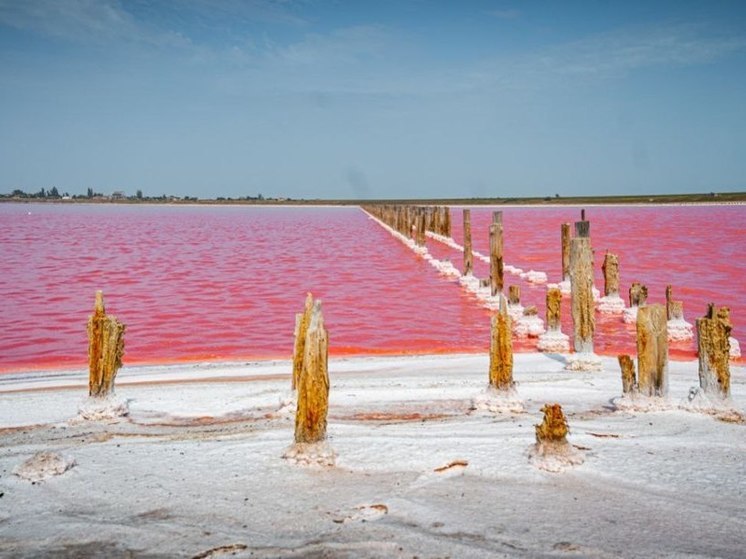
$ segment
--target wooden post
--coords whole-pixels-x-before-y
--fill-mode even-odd
[[[490,242],[490,265],[491,295],[494,296],[503,291],[504,284],[503,279],[503,250],[502,227],[502,223],[492,223],[489,228]]]
[[[469,275],[473,275],[473,251],[471,231],[471,224],[470,209],[464,209],[463,212],[464,247],[464,270],[463,275],[467,276]]]
[[[89,344],[88,348],[89,362],[89,396],[103,398],[114,392],[114,381],[117,373],[122,364],[122,358],[124,350],[124,334],[126,327],[115,317],[106,315],[102,291],[96,291],[94,312],[89,318],[87,325]]]
[[[562,281],[570,281],[570,254],[571,236],[570,223],[563,223],[561,226],[561,238],[562,260]]]
[[[631,357],[626,354],[620,354],[618,357],[618,361],[621,369],[622,383],[622,388],[623,394],[630,394],[636,391],[636,376],[634,363]]]
[[[605,282],[604,285],[604,296],[619,295],[619,264],[617,255],[614,254],[607,251],[605,254],[604,260],[602,267]]]
[[[559,331],[561,328],[561,306],[562,294],[560,288],[552,288],[547,290],[546,299],[546,311],[547,331]]]
[[[638,282],[633,282],[629,290],[629,295],[630,307],[640,307],[645,305],[647,300],[648,292],[647,287],[643,285]]]
[[[729,361],[730,345],[729,338],[732,328],[729,318],[729,310],[726,306],[719,308],[716,315],[714,305],[710,304],[705,316],[696,320],[698,343],[699,374],[700,386],[706,394],[728,399],[730,395],[730,376]]]
[[[504,298],[501,299],[499,312],[491,317],[490,369],[489,373],[490,385],[499,390],[509,390],[513,385],[512,371],[513,367],[513,359],[511,329],[511,319],[507,312]]]
[[[574,348],[576,353],[593,353],[593,338],[595,327],[594,305],[592,292],[593,278],[592,252],[589,237],[577,236],[571,240],[571,283],[572,287],[571,300],[572,315],[574,331]]]
[[[297,389],[298,384],[302,370],[305,351],[306,338],[314,303],[313,298],[311,293],[307,293],[303,312],[296,315],[295,339],[293,355],[293,370],[291,386],[293,390]]]
[[[443,235],[447,237],[452,237],[452,225],[450,213],[450,208],[446,206],[444,208],[444,230]]]
[[[649,396],[663,396],[667,395],[668,352],[667,325],[665,307],[659,304],[639,307],[637,318],[638,387],[639,393]]]
[[[566,437],[569,431],[567,421],[560,405],[558,404],[546,404],[540,409],[544,414],[543,420],[541,424],[535,426],[535,430],[537,443],[557,443],[566,442]]]
[[[510,285],[509,288],[509,292],[508,301],[510,305],[520,305],[520,286],[516,285]]]
[[[326,438],[329,387],[328,364],[328,333],[324,325],[320,301],[316,301],[313,307],[305,343],[303,365],[298,385],[298,399],[296,415],[295,436],[295,443],[313,443],[321,441]]]

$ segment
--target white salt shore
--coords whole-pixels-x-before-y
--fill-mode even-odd
[[[328,443],[320,452],[336,465],[306,467],[289,452],[293,437],[293,412],[289,413],[289,361],[123,368],[118,377],[116,398],[127,403],[127,416],[89,422],[78,415],[88,386],[84,371],[0,376],[0,557],[384,557],[388,558],[579,557],[742,557],[746,546],[746,409],[746,370],[732,365],[732,401],[725,411],[689,402],[690,388],[698,384],[696,361],[670,363],[670,398],[647,408],[621,404],[621,380],[616,358],[602,358],[602,372],[565,371],[565,357],[553,354],[516,354],[515,391],[503,400],[487,391],[488,356],[473,355],[332,359]],[[550,468],[536,458],[534,427],[542,419],[541,406],[560,402],[568,418],[573,457],[555,457]]]

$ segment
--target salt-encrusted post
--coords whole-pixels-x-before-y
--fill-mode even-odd
[[[571,234],[570,223],[563,223],[561,226],[561,238],[562,260],[562,282],[570,282],[570,256]]]
[[[546,311],[547,331],[539,335],[537,345],[538,350],[544,352],[567,352],[569,349],[569,336],[561,332],[560,313],[561,309],[562,293],[560,288],[552,288],[547,290],[546,299]]]
[[[720,306],[716,314],[714,305],[710,304],[705,316],[696,320],[696,326],[698,341],[699,376],[700,386],[706,394],[727,399],[730,395],[730,378],[729,361],[730,345],[729,338],[732,326],[729,317],[729,308]]]
[[[593,336],[595,329],[595,319],[593,309],[593,296],[592,292],[593,282],[592,254],[589,233],[589,222],[576,222],[576,237],[572,239],[570,252],[572,295],[571,302],[574,331],[574,348],[576,353],[593,353]]]
[[[122,358],[124,350],[124,338],[125,326],[116,317],[106,315],[102,291],[96,291],[94,312],[89,318],[87,325],[89,344],[88,352],[89,358],[89,396],[103,398],[113,393],[115,377],[122,364]]]
[[[634,362],[630,356],[626,354],[620,354],[618,357],[618,361],[621,369],[622,387],[623,395],[632,394],[636,389],[636,375]]]
[[[491,317],[490,369],[489,373],[490,385],[499,390],[509,390],[513,385],[512,371],[513,367],[513,359],[511,329],[511,320],[505,304],[505,299],[501,297],[499,312]]]
[[[503,291],[504,284],[503,279],[503,241],[502,212],[494,212],[493,217],[493,222],[490,226],[489,230],[490,238],[490,275],[491,295],[494,296]]]
[[[307,293],[303,312],[296,315],[295,338],[293,357],[293,364],[292,387],[293,391],[297,388],[300,376],[302,371],[305,352],[305,346],[307,333],[313,308],[313,298],[311,293]]]
[[[668,349],[667,326],[665,307],[659,304],[640,307],[637,316],[638,391],[642,394],[648,396],[666,396],[668,388],[667,383],[668,369]]]
[[[471,220],[470,209],[464,209],[463,212],[464,247],[464,269],[463,276],[473,275],[473,253],[471,229]]]
[[[295,443],[314,443],[324,440],[326,435],[329,387],[328,364],[328,333],[324,325],[320,301],[316,301],[312,310],[305,343],[303,365],[298,384],[298,399],[296,415],[295,436]]]
[[[604,260],[602,267],[605,282],[604,289],[604,295],[607,296],[619,295],[619,264],[617,255],[614,254],[607,251],[605,254]]]
[[[566,437],[569,431],[567,421],[560,405],[561,404],[546,404],[540,409],[544,414],[542,423],[535,426],[536,439],[537,443],[542,444],[550,443],[557,444],[566,442]]]

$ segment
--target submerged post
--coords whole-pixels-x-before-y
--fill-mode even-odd
[[[464,269],[463,276],[473,275],[473,253],[471,227],[471,218],[470,209],[464,209],[463,212],[464,247]]]
[[[647,300],[648,294],[648,290],[646,286],[638,282],[633,282],[629,290],[629,299],[630,307],[640,307],[645,305]]]
[[[560,289],[556,288],[547,289],[546,300],[546,318],[548,331],[559,331],[561,328],[561,305],[562,295]]]
[[[665,307],[659,304],[639,307],[637,318],[638,387],[640,393],[647,396],[666,396],[668,388],[668,348],[667,325]]]
[[[559,288],[552,288],[547,290],[546,299],[546,311],[547,331],[538,336],[537,350],[544,352],[565,352],[569,350],[569,336],[561,332],[561,319],[560,315],[561,309],[562,293]]]
[[[506,307],[504,298],[501,297],[500,308],[498,313],[492,316],[491,321],[490,366],[489,375],[490,385],[499,390],[508,390],[513,387],[512,371],[513,367],[513,359],[511,329],[511,320]]]
[[[89,396],[98,397],[105,397],[114,392],[114,381],[117,373],[122,364],[122,358],[124,350],[124,338],[125,326],[115,317],[106,315],[103,297],[103,291],[96,291],[94,312],[89,318],[87,325],[89,344],[88,352],[89,356]]]
[[[729,361],[730,345],[729,336],[732,328],[727,307],[720,307],[716,314],[714,305],[710,304],[705,316],[696,320],[696,326],[698,342],[699,377],[701,389],[709,395],[717,396],[724,399],[730,397],[730,376]]]
[[[509,286],[509,290],[508,303],[511,305],[520,305],[520,286],[516,285]]]
[[[295,436],[295,443],[316,443],[326,438],[329,387],[328,364],[328,333],[324,325],[320,301],[316,301],[312,309],[305,343],[302,369],[298,384],[298,399],[296,415]]]

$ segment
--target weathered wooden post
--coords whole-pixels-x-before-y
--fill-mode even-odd
[[[598,302],[597,308],[599,312],[606,314],[615,314],[623,312],[624,308],[624,303],[619,294],[619,263],[617,255],[606,251],[602,266],[604,278],[604,296]]]
[[[593,292],[593,259],[590,238],[590,224],[586,221],[575,222],[576,235],[571,242],[570,262],[571,270],[571,304],[574,334],[574,345],[575,355],[568,360],[568,368],[572,370],[599,370],[601,366],[601,359],[594,355],[593,338],[595,327]]]
[[[537,347],[538,351],[549,352],[564,352],[569,350],[569,336],[561,332],[561,308],[562,294],[560,288],[551,288],[547,290],[546,299],[546,313],[547,331],[539,336]]]
[[[637,387],[636,382],[636,375],[634,362],[630,356],[626,354],[620,354],[618,357],[618,361],[621,369],[622,385],[622,390],[624,395],[630,395],[636,392]]]
[[[298,384],[302,371],[305,352],[305,346],[307,333],[313,309],[313,298],[311,293],[307,293],[303,312],[296,315],[295,338],[293,357],[293,364],[292,387],[293,390],[297,389]]]
[[[639,308],[637,318],[638,392],[646,396],[666,396],[668,389],[668,350],[667,325],[664,305],[655,304]]]
[[[724,399],[730,397],[730,374],[729,363],[730,343],[729,339],[732,326],[729,317],[729,309],[721,306],[716,313],[714,305],[710,304],[705,316],[696,320],[696,326],[698,342],[699,377],[701,389],[708,395]]]
[[[510,305],[520,305],[520,286],[516,285],[509,285],[509,292],[508,301]]]
[[[504,283],[503,278],[503,240],[502,217],[502,212],[496,211],[493,215],[493,222],[490,226],[489,230],[490,238],[490,265],[491,295],[493,296],[503,292]]]
[[[116,317],[106,315],[104,306],[103,291],[96,291],[94,312],[89,318],[87,325],[89,344],[88,350],[89,360],[89,396],[100,398],[106,397],[113,393],[115,377],[122,364],[122,358],[124,350],[124,334],[126,327]]]
[[[630,307],[640,307],[645,305],[647,301],[648,294],[648,290],[646,286],[638,282],[633,282],[629,290],[629,301]]]
[[[569,431],[567,421],[560,405],[561,404],[546,404],[540,409],[544,414],[543,420],[541,424],[535,426],[536,439],[537,443],[559,443],[566,442],[566,437]]]
[[[513,359],[511,329],[511,319],[507,312],[504,298],[501,298],[499,313],[494,314],[491,318],[490,366],[489,375],[490,385],[499,390],[508,390],[513,387],[512,371],[513,367]]]
[[[605,254],[604,261],[602,267],[605,282],[604,287],[604,296],[619,295],[619,264],[617,255],[607,251]]]
[[[295,443],[314,443],[322,441],[326,438],[329,387],[328,364],[328,333],[324,325],[320,301],[316,301],[313,307],[306,336],[302,369],[298,384],[298,398],[296,415],[295,438]]]
[[[694,335],[692,324],[688,323],[684,318],[683,305],[683,301],[673,299],[672,285],[666,286],[666,306],[668,338],[670,342],[687,341],[693,339]]]
[[[464,270],[463,275],[466,276],[473,275],[473,251],[471,229],[471,218],[470,209],[464,209],[463,212],[464,247]]]
[[[570,257],[571,235],[571,227],[570,223],[563,223],[561,226],[562,273],[562,282],[570,282]]]

